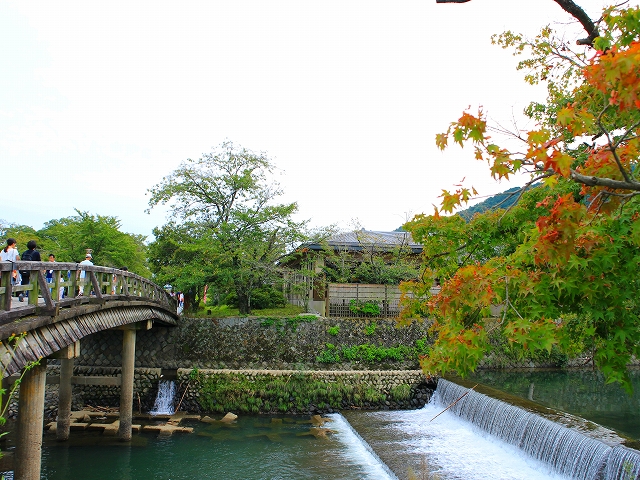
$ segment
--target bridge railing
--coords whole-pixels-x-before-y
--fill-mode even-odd
[[[41,314],[56,314],[60,307],[67,307],[84,303],[101,303],[114,300],[129,300],[134,297],[155,303],[171,309],[175,309],[175,301],[168,292],[151,281],[134,273],[110,267],[83,265],[77,263],[20,261],[16,262],[0,261],[0,323],[32,313]],[[12,278],[20,271],[29,273],[29,281],[25,285],[13,284]],[[16,295],[22,294],[25,303],[16,303]],[[51,282],[47,283],[47,271],[52,271]]]

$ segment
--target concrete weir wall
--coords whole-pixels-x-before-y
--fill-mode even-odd
[[[225,383],[225,389],[240,381],[263,383],[276,378],[295,379],[301,391],[305,382],[316,385],[323,383],[349,391],[361,389],[366,395],[344,393],[341,402],[311,401],[303,407],[291,405],[291,410],[311,412],[330,411],[335,408],[418,408],[430,398],[430,388],[424,375],[419,369],[416,344],[428,340],[428,322],[417,322],[405,327],[398,327],[394,319],[333,319],[308,317],[283,319],[267,318],[182,319],[178,327],[171,328],[154,326],[151,330],[138,332],[136,344],[133,410],[145,412],[152,408],[160,379],[176,380],[182,409],[207,413],[206,405],[217,405],[209,410],[223,407],[210,398],[204,390],[208,379]],[[122,358],[122,331],[104,331],[81,340],[81,356],[75,360],[73,376],[119,377]],[[404,348],[401,358],[379,360],[371,359],[354,359],[335,362],[317,361],[329,344],[336,348],[369,345],[379,348]],[[73,384],[73,409],[86,405],[118,406],[121,387],[114,380],[113,385]],[[55,380],[60,368],[53,360],[48,368],[47,407],[48,416],[55,416],[57,387]],[[268,398],[259,411],[282,411],[284,404],[270,405]]]

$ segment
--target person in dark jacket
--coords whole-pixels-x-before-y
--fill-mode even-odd
[[[35,240],[30,240],[27,244],[27,249],[21,256],[21,260],[26,261],[35,261],[40,262],[41,260],[40,252],[36,250],[37,245]],[[24,270],[20,272],[22,277],[21,284],[25,285],[29,284],[30,278],[30,270]],[[24,298],[24,294],[21,292],[19,295],[19,301],[23,302]],[[28,290],[27,292],[27,298],[28,296]]]

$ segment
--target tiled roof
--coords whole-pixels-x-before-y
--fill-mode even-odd
[[[418,252],[422,250],[422,245],[414,242],[409,232],[393,232],[371,231],[362,229],[357,231],[344,232],[336,234],[327,240],[328,245],[336,247],[341,247],[353,250],[361,250],[363,246],[372,246],[384,248],[392,248],[400,246],[407,246]],[[312,247],[316,245],[321,248],[320,244],[314,244]]]

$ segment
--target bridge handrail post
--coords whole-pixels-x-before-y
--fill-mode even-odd
[[[34,271],[30,271],[29,281],[27,290],[28,292],[28,304],[37,306],[39,293],[38,274],[39,270]]]
[[[53,302],[57,302],[61,300],[60,295],[60,285],[61,281],[62,271],[54,271],[53,273],[52,282],[49,286]]]
[[[102,299],[102,295],[101,286],[97,278],[96,273],[96,272],[92,270],[88,272],[90,281],[94,294],[97,298]]]
[[[122,282],[122,290],[124,295],[129,296],[129,286],[128,279],[129,277],[123,273],[121,280]]]
[[[11,310],[12,283],[11,285],[12,275],[12,270],[3,271],[0,278],[0,305],[3,310],[7,311]]]
[[[34,289],[34,291],[39,293],[42,297],[45,303],[47,309],[51,309],[55,307],[55,305],[53,302],[49,288],[45,278],[43,269],[38,271],[34,272],[36,277],[35,285],[37,285],[37,289]],[[33,295],[36,297],[35,301],[37,306],[38,299],[37,301],[37,295]]]

